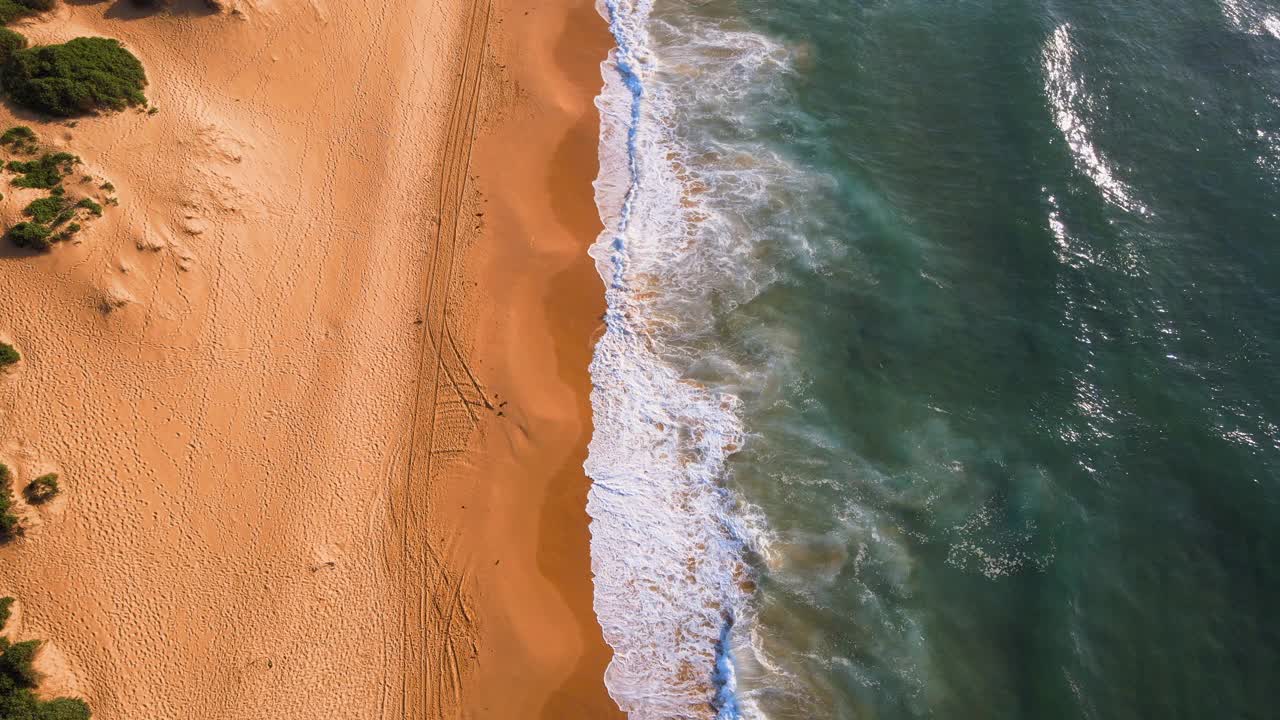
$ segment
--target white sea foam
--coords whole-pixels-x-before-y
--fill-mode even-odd
[[[596,200],[605,227],[590,252],[607,287],[606,331],[597,345],[591,367],[594,430],[585,467],[593,482],[588,498],[596,612],[614,656],[604,678],[611,694],[633,720],[759,717],[738,705],[733,652],[751,652],[748,572],[742,556],[766,534],[760,520],[726,490],[727,460],[745,441],[733,383],[705,384],[688,379],[688,369],[697,362],[750,383],[750,371],[685,340],[710,332],[711,299],[731,306],[748,300],[769,282],[769,264],[749,261],[753,248],[751,223],[731,207],[763,207],[771,191],[768,176],[788,172],[783,161],[761,148],[711,142],[692,151],[677,135],[675,101],[696,102],[689,87],[725,102],[760,81],[762,69],[783,62],[784,49],[750,32],[691,33],[685,43],[680,27],[651,18],[650,0],[602,0],[598,8],[609,23],[618,45],[602,65],[605,88],[596,101],[602,118]]]
[[[733,398],[684,380],[658,354],[652,298],[663,290],[646,266],[676,250],[687,237],[688,208],[681,201],[684,191],[644,84],[653,67],[647,41],[648,2],[608,2],[603,9],[619,44],[602,67],[606,87],[597,102],[602,118],[597,202],[606,228],[590,251],[607,286],[606,332],[598,343],[591,367],[594,434],[585,468],[593,481],[588,500],[596,608],[605,637],[616,653],[606,673],[606,685],[621,707],[635,720],[710,716],[716,704],[729,714],[732,674],[725,671],[724,644],[742,605],[741,544],[721,521],[729,505],[722,483],[726,458],[742,441]]]
[[[1268,35],[1275,38],[1280,39],[1280,16],[1266,11],[1243,0],[1221,0],[1222,11],[1227,20],[1237,31],[1255,35]]]
[[[1045,91],[1050,103],[1055,122],[1070,150],[1078,170],[1089,177],[1108,202],[1126,211],[1145,216],[1150,212],[1146,206],[1134,197],[1133,191],[1123,182],[1104,156],[1095,147],[1086,118],[1096,111],[1095,102],[1074,69],[1075,49],[1070,34],[1070,24],[1064,24],[1057,27],[1045,44],[1042,54],[1046,84]]]

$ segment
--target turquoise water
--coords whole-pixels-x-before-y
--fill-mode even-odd
[[[601,5],[620,44],[605,73],[598,201],[607,227],[593,253],[609,286],[609,328],[593,363],[596,430],[589,461],[596,609],[616,657],[606,682],[632,718],[1274,718],[1280,666],[1280,4],[1251,0],[891,1],[659,0]]]

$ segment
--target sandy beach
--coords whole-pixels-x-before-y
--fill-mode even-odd
[[[596,173],[598,65],[610,43],[603,22],[585,0],[549,7],[480,2],[342,4],[318,0],[240,0],[210,14],[203,2],[180,0],[170,12],[142,13],[127,3],[74,0],[15,27],[37,44],[91,34],[119,38],[146,66],[155,114],[135,110],[56,123],[2,109],[0,123],[30,125],[46,144],[81,156],[79,174],[114,185],[120,201],[77,238],[43,255],[5,247],[0,254],[0,332],[25,358],[0,381],[0,456],[22,483],[46,471],[60,473],[64,493],[40,509],[19,504],[29,531],[0,550],[0,592],[20,599],[10,635],[45,639],[43,693],[83,696],[102,720],[300,718],[620,718],[602,683],[608,653],[592,613],[583,459],[590,430],[587,365],[603,307],[602,289],[585,250],[599,230],[589,184]],[[7,226],[19,219],[22,195],[5,189],[0,213]]]
[[[602,282],[585,250],[602,229],[589,182],[596,176],[599,118],[592,101],[601,86],[600,63],[612,43],[605,26],[589,0],[573,0],[561,8],[526,8],[511,0],[500,0],[496,12],[519,23],[501,25],[493,40],[517,101],[491,134],[478,140],[475,161],[488,236],[499,240],[482,244],[479,285],[492,289],[492,301],[480,305],[476,354],[501,415],[461,488],[457,505],[477,509],[462,529],[468,546],[484,549],[475,565],[478,576],[478,610],[486,640],[480,647],[477,718],[624,718],[603,689],[603,675],[610,656],[594,617],[585,501],[589,482],[582,467],[591,433],[588,365],[605,308]]]

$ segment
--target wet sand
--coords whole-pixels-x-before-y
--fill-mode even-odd
[[[610,656],[593,613],[586,498],[589,482],[582,468],[591,431],[588,366],[604,310],[603,285],[586,251],[601,229],[591,186],[597,172],[598,115],[593,103],[601,85],[600,64],[612,43],[603,20],[587,0],[572,0],[566,8],[524,8],[517,2],[499,2],[499,13],[518,22],[518,32],[506,25],[495,44],[517,100],[505,120],[477,143],[476,164],[486,229],[480,284],[496,294],[480,313],[477,357],[485,359],[494,399],[503,414],[470,475],[477,524],[462,534],[485,553],[477,562],[478,610],[486,641],[481,647],[477,697],[486,698],[477,718],[624,718],[603,687],[602,677]]]

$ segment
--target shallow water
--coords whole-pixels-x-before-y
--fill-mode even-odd
[[[1280,396],[1280,217],[1280,6],[1250,0],[1021,2],[906,0],[825,4],[787,0],[608,2],[602,6],[620,44],[606,71],[598,201],[607,227],[592,252],[609,287],[608,329],[592,365],[596,429],[588,462],[597,612],[616,656],[606,682],[631,717],[864,718],[1270,717],[1280,673],[1280,529]]]

